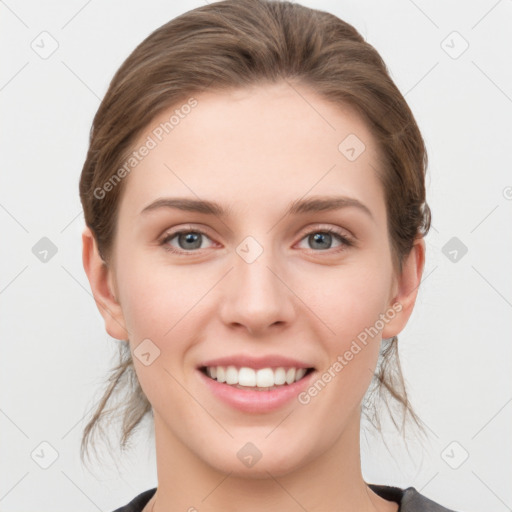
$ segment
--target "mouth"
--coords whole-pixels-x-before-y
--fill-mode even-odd
[[[304,390],[310,385],[318,372],[313,367],[288,367],[284,366],[274,367],[265,367],[262,363],[257,369],[249,366],[224,366],[211,364],[197,368],[197,373],[209,397],[243,413],[256,414],[264,414],[271,413],[293,404]]]
[[[239,367],[231,365],[226,366],[216,365],[214,366],[205,366],[199,367],[199,371],[208,378],[218,383],[224,384],[237,389],[249,391],[253,391],[268,392],[285,388],[305,379],[316,369],[312,367],[276,367],[254,368],[245,366]]]

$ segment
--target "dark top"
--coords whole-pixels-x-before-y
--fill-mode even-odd
[[[405,489],[386,485],[368,484],[369,487],[379,496],[389,501],[393,501],[399,504],[398,512],[455,512],[452,510],[444,507],[422,495],[413,487],[409,487]],[[112,512],[141,512],[146,505],[155,493],[157,488],[155,488],[142,492],[126,505],[117,509]]]

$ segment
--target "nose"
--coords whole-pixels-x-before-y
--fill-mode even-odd
[[[233,268],[225,278],[220,307],[221,320],[231,329],[244,329],[253,337],[264,336],[270,334],[270,329],[283,328],[292,323],[296,312],[294,305],[294,295],[290,286],[287,282],[288,274],[284,262],[278,260],[270,249],[264,249],[253,261],[250,252],[255,250],[254,245],[249,252],[244,253],[243,249],[233,254]]]

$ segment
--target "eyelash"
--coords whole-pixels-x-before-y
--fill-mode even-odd
[[[330,254],[336,254],[345,250],[349,247],[353,247],[354,243],[351,239],[334,228],[317,228],[306,233],[300,240],[301,241],[310,235],[318,233],[335,235],[342,244],[342,246],[334,250],[329,249],[323,250],[318,250],[310,249],[308,250],[317,253],[327,252]],[[208,238],[210,238],[205,232],[199,229],[184,229],[166,234],[160,243],[166,251],[181,256],[192,256],[202,250],[200,249],[196,249],[192,251],[178,250],[169,245],[168,242],[177,236],[177,235],[191,233],[200,234]]]

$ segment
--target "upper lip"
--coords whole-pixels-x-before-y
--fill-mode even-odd
[[[313,368],[313,365],[295,359],[286,357],[279,355],[271,355],[256,357],[241,354],[237,355],[229,356],[213,359],[206,361],[199,365],[199,368],[203,367],[228,366],[234,366],[239,368],[243,367],[247,367],[256,369],[285,367],[290,368]]]

